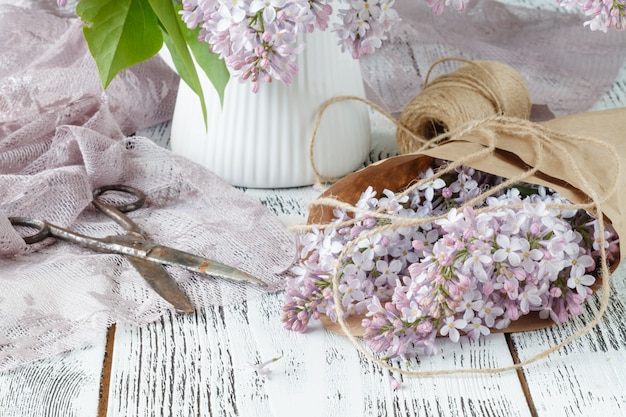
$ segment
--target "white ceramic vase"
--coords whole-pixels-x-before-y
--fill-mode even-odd
[[[252,93],[250,84],[231,78],[226,88],[223,106],[205,74],[199,69],[208,111],[208,131],[204,124],[198,98],[186,84],[181,81],[172,123],[171,146],[173,151],[203,165],[233,185],[256,188],[280,188],[313,184],[315,178],[310,159],[310,141],[315,119],[322,104],[328,99],[342,95],[364,96],[364,89],[358,61],[339,50],[335,33],[317,31],[306,36],[306,48],[298,57],[298,72],[289,86],[276,82],[262,84],[258,93]],[[345,175],[360,167],[367,157],[370,149],[370,126],[367,106],[351,100],[333,104],[324,114],[316,135],[313,156],[315,165],[320,175],[336,177]]]

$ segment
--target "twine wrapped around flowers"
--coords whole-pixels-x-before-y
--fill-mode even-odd
[[[355,218],[329,226],[333,208],[339,208],[348,212],[365,214],[383,222],[343,247],[334,266],[332,280],[332,291],[337,322],[341,330],[364,355],[382,367],[408,375],[427,376],[460,373],[493,373],[518,369],[545,357],[588,332],[598,324],[608,305],[610,292],[609,281],[610,272],[605,244],[606,220],[610,221],[620,237],[626,232],[626,220],[622,212],[621,196],[617,191],[626,187],[626,181],[621,175],[623,157],[626,153],[626,144],[618,142],[619,132],[623,130],[625,108],[564,117],[542,124],[536,124],[518,117],[495,115],[467,122],[448,132],[427,140],[411,133],[413,139],[425,143],[414,153],[391,158],[346,177],[334,185],[312,204],[308,225],[297,228],[303,230],[345,227],[355,223]],[[360,343],[354,330],[345,319],[339,287],[340,273],[348,255],[359,242],[383,231],[409,226],[416,227],[442,219],[447,216],[423,218],[403,218],[378,211],[363,210],[355,206],[358,197],[375,178],[378,185],[406,195],[428,182],[454,171],[460,166],[467,166],[508,179],[465,203],[458,210],[473,206],[497,192],[521,181],[550,187],[574,203],[547,205],[552,209],[585,210],[596,217],[601,241],[599,245],[600,259],[599,275],[602,292],[600,309],[592,321],[557,345],[523,362],[508,367],[480,369],[454,369],[424,372],[414,372],[396,368],[378,358]],[[432,177],[415,182],[418,172],[429,164],[433,158],[451,161]],[[520,208],[519,204],[476,209],[475,213],[511,208]],[[354,99],[368,103],[361,98],[341,97],[330,101]],[[365,175],[371,169],[376,169],[377,177]],[[405,127],[396,122],[400,130],[409,131]]]

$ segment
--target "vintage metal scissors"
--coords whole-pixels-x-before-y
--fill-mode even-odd
[[[56,226],[42,220],[20,217],[9,217],[10,222],[15,226],[21,226],[37,229],[34,234],[22,237],[27,244],[35,243],[49,237],[60,239],[98,252],[123,254],[154,290],[180,312],[191,312],[194,308],[163,265],[177,266],[192,271],[215,276],[238,282],[246,282],[261,286],[267,286],[264,282],[243,271],[209,259],[149,241],[136,224],[125,213],[142,207],[145,200],[145,194],[136,188],[123,185],[109,185],[94,190],[92,203],[99,210],[119,224],[128,233],[124,235],[114,235],[101,238],[90,237]],[[114,206],[100,200],[100,196],[108,191],[116,191],[132,195],[135,199],[130,203]]]

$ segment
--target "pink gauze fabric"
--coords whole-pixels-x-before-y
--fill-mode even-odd
[[[447,7],[441,16],[433,15],[425,1],[397,1],[394,6],[403,20],[389,32],[389,38],[377,52],[359,60],[370,98],[396,116],[421,89],[423,78],[429,68],[436,60],[446,57],[460,57],[473,60],[493,60],[507,64],[519,72],[526,82],[533,105],[548,106],[555,116],[578,113],[589,110],[608,90],[617,77],[626,57],[624,32],[611,30],[606,33],[591,31],[582,24],[587,18],[580,13],[568,13],[563,9],[556,11],[510,6],[491,0],[472,0],[465,11],[461,13]],[[441,74],[450,72],[462,64],[458,62],[445,62],[435,68],[430,80]],[[556,4],[553,0],[546,0],[546,7]],[[534,120],[549,118],[539,114]]]
[[[141,325],[155,320],[173,307],[160,298],[122,256],[97,253],[52,239],[28,246],[7,219],[12,216],[32,217],[91,236],[101,237],[124,232],[117,224],[90,205],[92,189],[100,186],[120,183],[136,187],[148,195],[144,207],[128,214],[153,241],[236,266],[279,288],[295,256],[295,238],[259,201],[228,185],[211,172],[154,144],[150,139],[132,136],[132,132],[171,119],[179,78],[158,58],[124,71],[103,94],[95,67],[82,37],[80,20],[73,18],[62,18],[41,9],[34,2],[32,8],[0,5],[1,46],[0,67],[0,371],[65,351],[91,345],[112,322],[127,322]],[[237,285],[173,267],[167,269],[196,307],[237,302],[262,293],[251,285]]]

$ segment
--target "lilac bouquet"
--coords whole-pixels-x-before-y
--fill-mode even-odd
[[[390,357],[404,356],[411,352],[435,354],[435,337],[442,334],[457,342],[462,333],[475,340],[495,329],[505,329],[513,322],[532,312],[555,322],[564,322],[571,316],[580,314],[585,301],[591,294],[595,280],[600,244],[604,244],[611,263],[619,259],[618,238],[609,225],[604,236],[599,236],[596,219],[583,210],[568,209],[570,203],[560,195],[542,186],[522,184],[493,193],[479,204],[461,211],[457,209],[487,190],[493,190],[505,180],[467,167],[462,167],[435,179],[432,167],[419,175],[424,184],[407,193],[398,194],[387,190],[364,189],[353,214],[336,207],[333,221],[324,228],[314,228],[300,237],[301,249],[299,263],[293,268],[294,276],[288,284],[282,319],[286,328],[301,332],[306,331],[310,319],[319,319],[323,314],[336,321],[332,278],[336,267],[339,280],[338,290],[345,317],[360,316],[366,342],[375,351]],[[418,225],[411,225],[404,220],[417,220]]]
[[[391,28],[400,20],[394,8],[395,0],[345,0],[337,2],[330,0],[181,0],[141,0],[79,0],[75,10],[85,24],[84,35],[91,53],[97,64],[104,89],[120,71],[154,56],[165,44],[170,52],[180,76],[199,96],[204,104],[200,83],[192,56],[208,77],[222,99],[225,86],[232,74],[241,81],[251,82],[253,91],[257,91],[261,83],[277,80],[289,84],[297,70],[295,58],[305,47],[305,34],[317,30],[332,30],[337,34],[339,47],[356,58],[372,53],[381,46]],[[623,29],[626,21],[624,6],[626,0],[555,0],[569,8],[581,8],[591,19],[584,23],[592,30]],[[463,12],[469,0],[425,0],[435,14],[440,14],[448,7]],[[68,0],[57,0],[58,6],[65,7]]]
[[[288,85],[297,71],[296,56],[305,48],[302,35],[318,30],[326,30],[330,27],[336,32],[341,50],[350,53],[355,59],[374,52],[386,38],[386,34],[400,19],[393,7],[395,0],[351,0],[341,3],[336,12],[331,5],[331,0],[183,0],[182,18],[190,29],[200,26],[199,39],[209,44],[211,52],[219,55],[240,81],[250,81],[256,93],[261,83],[278,80]],[[467,0],[426,0],[436,14],[442,13],[444,6],[452,4],[459,11],[464,10]]]

